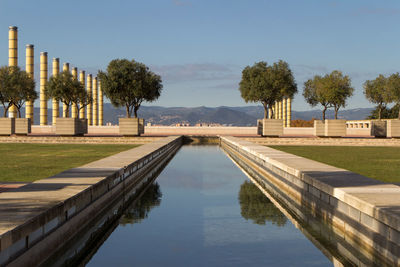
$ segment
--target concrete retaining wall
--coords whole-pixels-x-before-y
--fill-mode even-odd
[[[234,157],[239,158],[254,170],[256,174],[260,174],[278,196],[295,203],[299,206],[308,207],[312,213],[320,217],[329,225],[340,230],[343,234],[343,239],[357,248],[358,251],[366,251],[365,257],[369,257],[370,262],[380,261],[397,267],[400,263],[400,187],[396,185],[383,183],[348,171],[259,145],[232,137],[221,137],[221,146]]]
[[[97,214],[105,209],[111,200],[122,194],[125,188],[134,183],[139,183],[142,178],[147,173],[160,161],[178,150],[182,143],[182,137],[168,137],[85,165],[78,168],[71,169],[49,178],[37,181],[9,192],[0,193],[0,255],[0,265],[9,264],[13,266],[36,266],[42,262],[90,222],[90,218],[94,218]]]

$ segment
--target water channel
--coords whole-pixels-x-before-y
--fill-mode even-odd
[[[140,198],[124,210],[117,221],[97,244],[81,263],[90,266],[264,266],[328,266],[333,263],[299,230],[292,223],[245,175],[221,150],[218,146],[183,146],[152,184],[148,185]]]

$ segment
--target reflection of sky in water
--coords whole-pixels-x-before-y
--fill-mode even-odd
[[[258,225],[242,217],[238,197],[238,193],[246,177],[225,154],[219,151],[217,146],[184,146],[175,157],[157,178],[162,194],[160,206],[153,208],[149,213],[148,218],[136,224],[117,227],[100,248],[88,264],[88,266],[231,266],[324,266],[331,265],[330,261],[288,221],[283,228],[268,222],[264,225]]]

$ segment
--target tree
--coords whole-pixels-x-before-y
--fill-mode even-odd
[[[21,119],[21,109],[25,102],[31,100],[31,101],[35,100],[38,96],[35,90],[35,83],[34,79],[29,76],[27,72],[22,70],[16,66],[11,67],[5,66],[0,68],[0,101],[3,106],[4,110],[4,117],[6,117],[7,112],[12,105],[16,106],[18,113],[18,115]]]
[[[287,219],[283,213],[251,182],[246,181],[240,186],[239,196],[239,200],[241,208],[241,216],[247,220],[251,219],[255,224],[265,225],[267,220],[278,226],[283,226],[287,223]]]
[[[46,93],[49,97],[53,98],[58,101],[60,101],[64,104],[66,108],[66,113],[68,117],[69,112],[69,108],[72,103],[80,103],[82,97],[86,95],[85,87],[77,80],[73,78],[72,74],[68,71],[64,71],[56,76],[52,76],[47,84],[46,89]]]
[[[389,99],[396,103],[395,107],[399,107],[400,105],[400,74],[398,73],[397,73],[390,75],[388,78],[388,85],[387,85],[389,92]],[[400,119],[400,109],[399,109],[397,118]]]
[[[11,83],[12,77],[11,73],[11,68],[7,66],[4,66],[0,68],[0,101],[3,106],[4,110],[4,118],[5,116],[6,118],[8,109],[11,107],[12,103],[11,99],[12,89]]]
[[[375,104],[377,104],[378,112],[378,119],[380,120],[382,116],[382,111],[386,106],[388,103],[392,102],[391,100],[390,91],[388,87],[388,82],[386,77],[381,74],[375,79],[373,80],[368,80],[364,83],[363,88],[364,86],[364,94],[369,101]]]
[[[16,70],[11,73],[14,78],[12,84],[13,84],[12,97],[12,101],[13,105],[17,108],[18,113],[18,117],[21,118],[21,109],[26,101],[33,101],[38,98],[38,94],[35,90],[35,82],[26,71]]]
[[[242,79],[239,85],[239,89],[242,97],[246,102],[262,102],[264,109],[264,118],[267,118],[268,109],[272,107],[276,101],[280,101],[282,98],[287,97],[291,98],[297,91],[297,87],[292,73],[287,62],[281,60],[269,67],[266,62],[258,62],[251,66],[246,66],[242,72]]]
[[[335,110],[335,119],[337,119],[338,112],[341,107],[345,107],[347,98],[353,95],[354,90],[351,86],[351,80],[347,75],[345,76],[339,71],[336,70],[322,77],[317,75],[312,79],[307,80],[304,84],[303,95],[307,103],[314,107],[320,104],[323,108],[322,115],[322,119],[325,120],[326,116],[326,109],[333,107]]]
[[[100,71],[99,72],[98,76],[102,84],[102,88],[104,93],[115,107],[126,107],[126,116],[130,118],[133,110],[134,113],[134,117],[137,118],[137,112],[143,101],[151,102],[155,100],[160,96],[162,89],[162,82],[160,76],[150,71],[147,66],[134,60],[130,61],[126,59],[115,59],[110,62],[106,72]]]
[[[398,118],[398,116],[400,109],[400,105],[397,104],[392,107],[393,108],[383,107],[381,110],[381,118],[384,119],[393,119]],[[379,109],[377,106],[375,109],[371,111],[371,115],[366,118],[367,119],[378,119],[379,117]]]
[[[346,100],[353,95],[354,89],[351,85],[351,80],[348,75],[343,76],[342,72],[335,70],[330,74],[326,76],[325,85],[330,93],[331,97],[330,102],[334,108],[335,114],[335,119],[337,119],[338,112],[340,108],[346,106]]]

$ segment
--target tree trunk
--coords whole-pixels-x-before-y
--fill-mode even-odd
[[[323,115],[322,120],[325,121],[325,114],[327,109],[328,108],[324,106],[323,113]]]
[[[20,109],[16,109],[18,110],[18,117],[21,118],[21,113]]]
[[[139,106],[134,106],[134,118],[137,118],[137,112],[139,108]]]
[[[69,105],[66,105],[66,111],[65,109],[66,115],[65,113],[66,118],[69,118]]]
[[[399,110],[398,119],[400,119],[400,104],[398,102]]]
[[[378,119],[381,120],[381,114],[382,108],[380,105],[378,108]]]
[[[130,114],[129,107],[130,106],[126,105],[126,117],[129,118],[130,118]]]
[[[337,120],[337,117],[339,108],[336,108],[335,106],[335,120]]]
[[[264,119],[267,119],[268,111],[268,105],[264,102],[262,102],[264,109]]]

